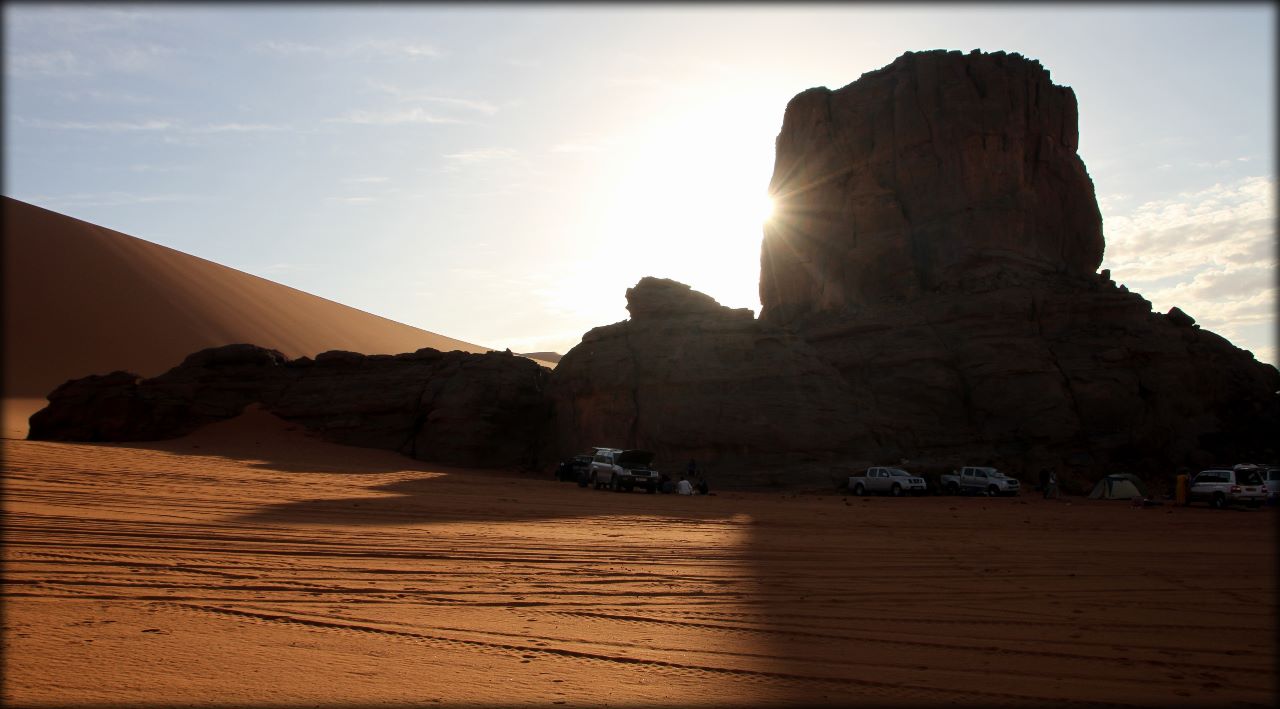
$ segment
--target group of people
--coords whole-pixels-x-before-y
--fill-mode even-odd
[[[709,494],[709,486],[704,476],[699,473],[695,459],[690,459],[687,466],[687,472],[676,481],[664,473],[660,475],[660,492],[669,494],[690,495],[696,494],[705,495]]]

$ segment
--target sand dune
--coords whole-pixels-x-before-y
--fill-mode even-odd
[[[701,497],[612,493],[503,472],[450,470],[382,452],[328,445],[259,410],[184,438],[140,447],[5,441],[5,703],[25,705],[207,703],[345,706],[393,703],[588,705],[1019,705],[1268,706],[1276,694],[1276,509],[1222,512],[1201,508],[1133,508],[1126,503],[983,498],[843,499],[837,495],[730,493]]]
[[[154,377],[179,363],[187,354],[206,347],[245,342],[278,349],[290,357],[311,356],[326,350],[341,349],[369,354],[410,352],[424,347],[484,353],[488,348],[398,323],[168,248],[9,198],[4,196],[4,397],[24,400],[6,402],[5,436],[25,436],[26,417],[44,405],[44,395],[68,379],[123,369]]]

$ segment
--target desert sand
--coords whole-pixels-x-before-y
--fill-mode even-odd
[[[334,446],[253,408],[242,416],[173,441],[143,444],[68,444],[4,440],[4,703],[13,706],[232,704],[348,706],[402,703],[575,706],[832,704],[843,705],[1056,705],[1068,702],[1147,706],[1270,705],[1276,695],[1276,508],[1221,511],[1076,499],[850,498],[816,492],[725,491],[694,497],[599,491],[512,472],[447,469],[380,451]]]
[[[295,358],[336,349],[371,354],[396,354],[428,347],[446,351],[486,352],[488,348],[399,323],[166,247],[3,196],[4,386],[3,428],[6,436],[24,437],[29,416],[47,403],[43,397],[66,380],[123,369],[148,377],[160,375],[199,349],[242,342],[273,348]]]

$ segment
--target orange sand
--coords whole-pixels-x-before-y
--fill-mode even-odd
[[[6,398],[43,397],[65,380],[122,369],[153,377],[180,363],[190,353],[208,347],[245,342],[277,349],[290,357],[311,356],[336,348],[368,354],[411,352],[421,348],[483,352],[489,349],[392,321],[193,256],[3,196],[4,394]]]
[[[324,444],[258,410],[175,441],[142,445],[4,441],[4,700],[5,705],[134,704],[370,705],[387,703],[579,706],[812,704],[927,705],[1055,705],[1071,701],[1157,706],[1270,705],[1276,695],[1276,510],[1136,509],[1126,503],[982,498],[844,499],[838,495],[730,493],[701,497],[612,493],[501,471],[463,471],[422,464],[389,453]]]

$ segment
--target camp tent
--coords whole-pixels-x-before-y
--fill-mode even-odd
[[[1125,473],[1107,475],[1096,483],[1089,495],[1089,499],[1120,499],[1127,500],[1136,497],[1147,497],[1148,493],[1145,485],[1137,476]]]

